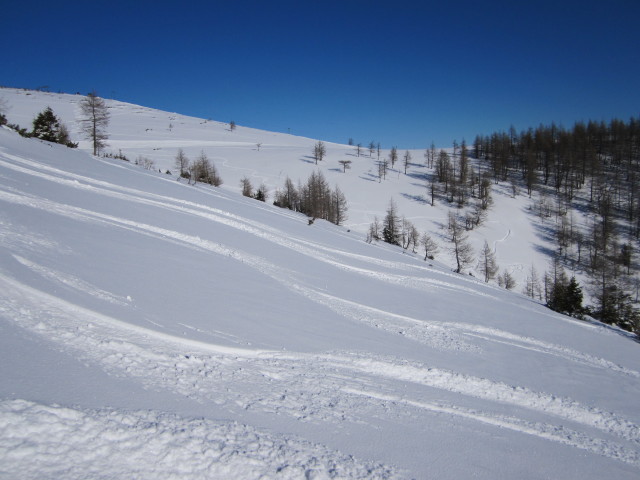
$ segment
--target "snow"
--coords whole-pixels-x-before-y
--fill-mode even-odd
[[[640,359],[637,338],[612,327],[562,316],[523,296],[451,271],[446,254],[431,263],[394,247],[365,243],[363,234],[374,214],[382,215],[391,195],[420,228],[436,227],[447,211],[409,199],[424,193],[416,178],[397,175],[382,183],[367,180],[374,159],[350,157],[351,147],[328,143],[328,158],[318,167],[344,190],[350,205],[348,226],[338,227],[319,220],[310,226],[304,216],[238,195],[243,174],[274,189],[287,177],[305,179],[315,167],[308,158],[315,140],[237,127],[232,133],[227,125],[111,101],[110,149],[135,159],[138,154],[152,157],[164,173],[180,147],[192,158],[203,149],[215,162],[226,184],[221,188],[187,185],[172,176],[117,160],[91,157],[84,142],[75,150],[19,136],[4,127],[0,133],[0,478],[581,478],[637,478],[640,473]],[[500,263],[515,272],[527,270],[541,244],[524,197],[511,198],[497,191],[493,213],[474,241],[494,245]],[[62,117],[77,141],[78,96],[2,89],[0,95],[9,101],[9,122],[25,125],[48,104]],[[336,170],[338,158],[353,158],[353,169],[345,174]]]

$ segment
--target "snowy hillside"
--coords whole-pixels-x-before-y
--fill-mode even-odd
[[[153,160],[156,170],[175,172],[174,161],[179,148],[183,149],[189,159],[194,160],[202,151],[214,162],[224,181],[223,190],[241,192],[240,181],[246,175],[256,188],[263,182],[271,192],[270,201],[276,189],[282,188],[287,176],[296,184],[307,179],[312,172],[320,170],[332,185],[339,185],[348,200],[348,218],[344,225],[364,237],[375,216],[382,220],[392,198],[397,205],[399,214],[405,216],[421,231],[430,232],[441,247],[436,259],[450,266],[456,263],[444,248],[446,244],[440,228],[446,223],[450,206],[445,202],[437,202],[432,208],[426,180],[434,171],[425,167],[425,150],[411,150],[412,161],[405,175],[402,158],[406,150],[399,149],[399,160],[382,183],[378,179],[377,152],[371,156],[367,147],[373,139],[354,139],[363,145],[360,157],[355,146],[326,143],[327,157],[317,166],[312,158],[313,148],[317,140],[237,126],[232,132],[228,123],[190,117],[107,99],[111,116],[106,152],[125,155],[132,163],[142,158]],[[484,224],[470,232],[470,240],[476,253],[480,251],[485,241],[494,249],[500,269],[509,272],[518,283],[515,291],[522,291],[528,271],[533,264],[540,274],[547,269],[549,258],[543,253],[555,249],[555,243],[542,233],[545,229],[530,207],[536,202],[521,191],[514,200],[510,184],[493,186],[494,203]],[[0,98],[4,98],[10,107],[7,116],[10,122],[31,129],[31,123],[37,114],[48,106],[67,124],[73,141],[79,141],[81,148],[91,152],[90,143],[81,135],[79,121],[81,114],[78,104],[83,96],[8,89],[0,89]],[[351,169],[344,172],[339,160],[351,160]],[[381,159],[389,156],[389,150],[381,149]],[[425,148],[431,140],[425,137]]]
[[[351,218],[343,228],[319,220],[310,226],[304,216],[238,195],[240,178],[246,174],[275,188],[288,176],[303,179],[316,167],[308,162],[315,140],[228,126],[111,101],[110,149],[134,159],[139,154],[151,157],[162,171],[172,166],[178,146],[192,157],[204,149],[220,170],[224,187],[190,186],[172,176],[118,160],[94,158],[83,151],[22,137],[3,127],[0,132],[0,478],[484,478],[635,479],[640,473],[640,346],[634,336],[613,328],[563,317],[522,296],[451,271],[447,263],[427,262],[387,245],[366,244],[363,233],[373,214],[382,214],[392,194],[404,214],[433,223],[442,222],[446,212],[410,199],[424,189],[399,175],[380,184],[373,180],[374,159],[351,157],[351,147],[330,144],[322,170],[348,195]],[[11,107],[8,121],[28,127],[34,115],[48,105],[65,120],[75,140],[80,139],[75,122],[79,97],[1,90]],[[504,211],[483,231],[498,247],[499,260],[522,255],[535,235],[532,224]],[[342,158],[353,159],[352,171],[336,171]]]

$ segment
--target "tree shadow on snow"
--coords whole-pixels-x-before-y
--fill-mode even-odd
[[[425,205],[429,204],[430,206],[430,202],[421,195],[413,195],[405,193],[401,193],[401,196],[409,200]]]
[[[300,161],[311,164],[316,164],[316,162],[314,158],[310,156],[305,156],[299,159],[302,160]]]
[[[374,182],[378,182],[379,181],[379,177],[375,175],[368,173],[367,174],[358,176],[361,178],[361,179]]]

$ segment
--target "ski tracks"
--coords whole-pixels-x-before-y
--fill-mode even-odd
[[[176,242],[188,248],[201,250],[235,259],[272,278],[291,290],[327,307],[348,318],[366,323],[394,334],[399,334],[439,349],[468,350],[480,351],[478,347],[469,343],[464,337],[473,337],[518,348],[557,356],[573,362],[593,367],[613,370],[640,379],[640,373],[615,364],[606,360],[553,344],[495,329],[456,322],[439,322],[424,318],[416,319],[384,311],[352,302],[318,291],[295,280],[293,272],[281,268],[268,262],[262,258],[195,236],[47,200],[15,192],[0,192],[0,200],[28,206],[75,219],[108,224],[167,241]],[[123,195],[126,200],[140,202],[193,214],[233,227],[332,265],[340,269],[376,279],[388,283],[431,292],[434,287],[457,290],[462,289],[472,294],[488,295],[477,288],[468,288],[445,281],[424,277],[415,277],[357,267],[340,261],[317,245],[298,239],[285,238],[284,234],[267,225],[249,221],[242,218],[214,208],[191,202],[163,197],[69,173],[12,156],[14,160],[33,168],[38,167],[57,175],[70,175],[70,181],[0,161],[2,165],[8,165],[33,174],[44,175],[48,180],[64,182],[75,187],[82,188],[92,182],[100,186],[98,193]],[[381,265],[377,260],[360,256],[357,259],[389,268],[395,266],[387,261]],[[129,193],[112,192],[101,187],[123,190]],[[180,203],[175,205],[167,201]]]
[[[43,336],[88,361],[96,363],[113,375],[134,377],[151,389],[167,389],[188,397],[224,405],[231,410],[254,409],[268,413],[285,414],[302,421],[339,423],[344,422],[366,422],[389,415],[410,415],[413,420],[423,418],[426,426],[430,415],[448,415],[568,445],[621,461],[639,468],[640,429],[636,424],[615,414],[580,404],[574,400],[503,383],[388,357],[346,352],[311,354],[226,347],[186,340],[128,324],[67,302],[22,284],[3,275],[0,279],[0,316]],[[486,410],[479,411],[452,404],[425,401],[432,389],[481,400]],[[501,404],[522,409],[523,418],[500,414]],[[402,397],[393,392],[403,391],[398,384],[413,385]],[[537,420],[526,420],[532,413]]]
[[[384,417],[390,409],[400,415],[409,408],[419,418],[435,414],[448,415],[526,434],[587,450],[640,468],[638,452],[640,433],[638,425],[615,414],[546,393],[393,358],[344,352],[317,355],[226,347],[191,341],[124,323],[34,289],[0,272],[0,315],[97,364],[111,374],[135,377],[149,388],[167,389],[191,398],[223,404],[230,409],[251,409],[288,415],[303,421],[366,422],[367,418]],[[203,238],[10,191],[0,191],[0,200],[32,207],[78,220],[107,224],[238,260],[282,283],[288,288],[349,318],[440,348],[480,351],[465,339],[472,337],[556,356],[594,368],[605,369],[638,379],[640,373],[574,350],[500,330],[464,323],[431,321],[394,314],[326,294],[295,280],[294,274],[263,259]],[[276,229],[203,205],[142,192],[41,166],[24,159],[10,158],[23,165],[16,165],[0,160],[0,165],[48,180],[118,198],[196,216],[233,227],[350,272],[420,290],[434,287],[459,290],[464,287],[449,282],[378,271],[349,264],[317,245],[286,237]],[[25,266],[45,277],[111,302],[124,301],[72,277],[59,275],[23,258],[13,256]],[[481,400],[488,410],[473,410],[457,405],[424,401],[427,391],[434,390]],[[539,421],[499,414],[501,404],[535,414]],[[398,384],[412,384],[418,389],[399,397]],[[352,259],[388,268],[397,268],[392,264],[381,264],[370,258]],[[468,287],[469,294],[488,296],[483,289]]]

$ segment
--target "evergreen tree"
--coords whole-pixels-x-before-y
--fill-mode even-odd
[[[47,107],[43,112],[39,113],[33,121],[33,129],[29,136],[41,139],[47,141],[61,144],[71,148],[76,148],[78,144],[71,142],[69,132],[67,128],[54,113],[50,107]]]
[[[583,310],[582,303],[583,299],[583,295],[582,290],[574,276],[572,276],[566,288],[565,294],[566,296],[565,308],[565,312],[569,315],[574,316],[578,316],[582,314]]]
[[[47,107],[43,112],[39,113],[33,121],[33,125],[32,136],[50,142],[58,142],[60,129],[60,124],[59,120],[55,115],[50,107]]]
[[[265,184],[263,182],[258,188],[254,196],[255,199],[263,202],[267,202],[266,201],[268,197],[268,190]]]

